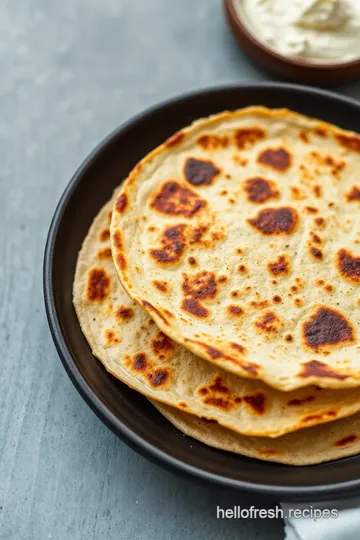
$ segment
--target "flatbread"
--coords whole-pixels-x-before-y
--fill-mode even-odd
[[[74,284],[74,304],[81,327],[95,356],[99,358],[109,372],[128,385],[146,396],[176,407],[198,416],[216,420],[222,425],[244,434],[251,435],[275,437],[287,432],[352,414],[360,410],[360,388],[336,391],[336,398],[333,391],[310,387],[286,393],[270,388],[260,381],[240,378],[194,355],[184,348],[174,343],[162,333],[146,312],[130,299],[118,280],[111,256],[109,233],[109,223],[112,206],[110,201],[100,212],[94,221],[79,253]]]
[[[144,158],[130,174],[117,200],[111,227],[115,262],[120,280],[130,296],[147,310],[164,333],[199,356],[243,377],[260,379],[273,386],[285,391],[313,384],[330,388],[360,386],[360,218],[360,136],[289,111],[253,107],[200,120],[175,135]]]
[[[352,417],[305,429],[273,439],[262,437],[248,437],[225,428],[217,424],[194,416],[155,401],[151,400],[152,404],[175,426],[186,435],[215,448],[258,459],[265,461],[269,461],[298,466],[312,465],[347,457],[360,453],[360,414],[353,415]]]

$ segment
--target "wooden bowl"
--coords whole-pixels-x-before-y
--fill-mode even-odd
[[[283,78],[296,82],[302,82],[323,85],[329,85],[340,84],[351,79],[360,78],[360,59],[348,62],[319,64],[310,62],[305,60],[288,57],[279,54],[259,41],[255,36],[246,26],[242,21],[238,14],[234,5],[234,0],[224,0],[225,13],[231,30],[235,38],[241,47],[251,59],[266,70],[275,73]]]

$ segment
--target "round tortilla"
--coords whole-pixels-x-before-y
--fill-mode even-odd
[[[199,356],[242,377],[261,379],[273,387],[286,391],[314,384],[326,388],[354,387],[360,385],[360,218],[360,136],[289,111],[253,107],[200,120],[175,135],[144,158],[131,173],[117,199],[111,226],[114,258],[119,277],[128,294],[148,312],[164,333]]]
[[[100,212],[91,227],[79,254],[74,284],[74,304],[81,327],[94,354],[111,374],[144,395],[188,412],[197,416],[215,420],[226,427],[247,435],[277,437],[284,433],[352,414],[360,410],[360,389],[337,390],[335,400],[333,390],[322,390],[313,386],[286,393],[270,388],[260,381],[241,378],[197,357],[184,348],[176,344],[160,331],[147,312],[131,300],[118,281],[111,254],[109,232],[109,227],[112,204],[111,200]]]
[[[312,465],[330,461],[354,455],[360,453],[360,413],[348,418],[309,428],[274,439],[263,437],[248,437],[225,428],[213,422],[198,418],[183,411],[177,410],[167,405],[151,400],[156,409],[184,434],[212,447],[257,459],[298,466]]]

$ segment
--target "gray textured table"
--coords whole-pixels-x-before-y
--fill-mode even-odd
[[[131,115],[158,101],[191,89],[230,82],[263,80],[268,78],[245,58],[234,44],[224,23],[220,0],[37,0],[2,0],[0,7],[0,372],[0,540],[85,539],[218,539],[282,539],[282,523],[278,521],[216,520],[216,506],[249,505],[247,496],[194,485],[154,466],[129,449],[102,425],[76,392],[60,364],[49,334],[43,307],[41,266],[46,233],[57,200],[74,171],[99,140]],[[341,89],[351,95],[360,97],[360,84]]]

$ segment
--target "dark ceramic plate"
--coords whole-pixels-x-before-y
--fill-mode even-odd
[[[259,104],[271,107],[286,107],[339,125],[347,129],[360,130],[360,103],[327,92],[289,85],[274,84],[213,89],[192,94],[169,101],[138,116],[109,136],[90,156],[72,178],[59,203],[50,227],[45,253],[44,268],[44,289],[46,310],[52,335],[62,362],[78,391],[103,422],[115,433],[140,453],[163,466],[185,475],[231,487],[272,496],[284,500],[314,500],[349,496],[360,490],[360,456],[339,460],[328,464],[306,467],[293,467],[250,459],[213,449],[183,435],[159,414],[145,398],[113,378],[92,355],[80,329],[72,303],[72,286],[77,255],[90,224],[100,208],[110,197],[113,190],[143,156],[177,130],[195,119],[225,110]]]

